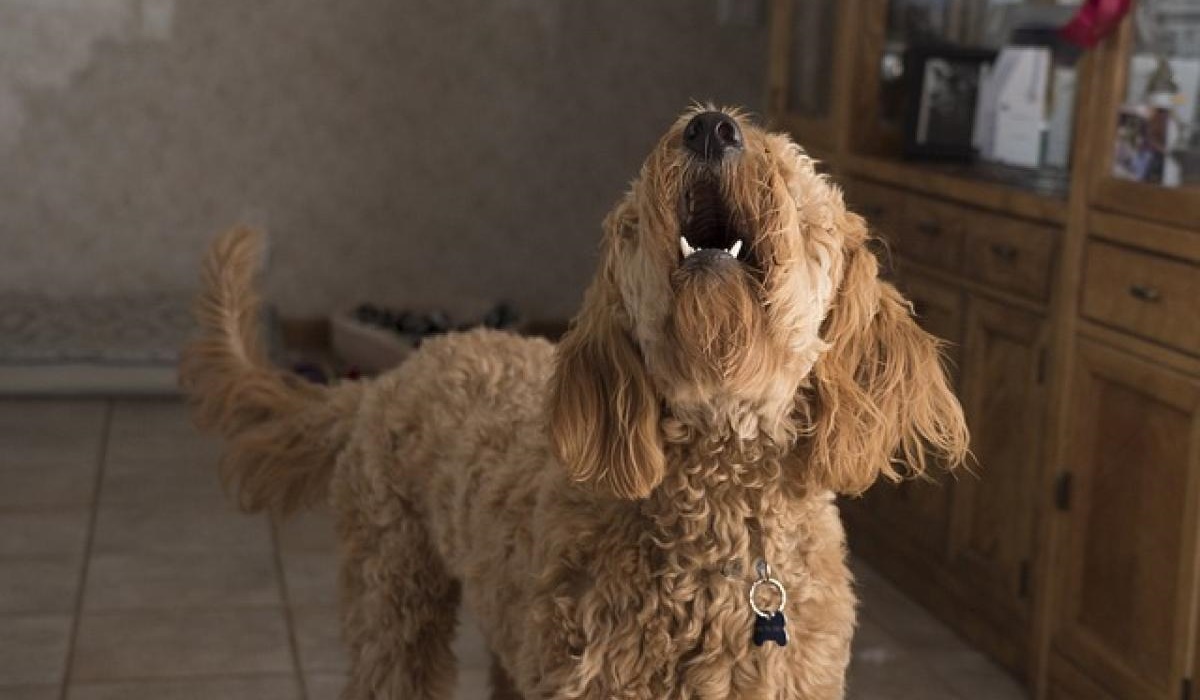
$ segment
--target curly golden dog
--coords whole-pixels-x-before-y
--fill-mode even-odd
[[[181,374],[201,421],[229,439],[221,474],[247,511],[284,511],[329,497],[336,511],[343,552],[341,575],[343,630],[353,663],[344,699],[442,700],[451,696],[456,666],[451,647],[460,601],[479,621],[511,696],[529,699],[842,698],[856,608],[834,493],[860,494],[881,474],[892,479],[963,459],[968,441],[961,410],[948,386],[936,341],[917,326],[903,297],[879,276],[863,219],[845,209],[841,193],[787,137],[762,130],[737,111],[696,107],[682,115],[653,149],[630,189],[605,219],[600,267],[572,327],[559,345],[490,330],[455,333],[428,342],[400,367],[378,379],[316,387],[270,367],[256,338],[258,234],[238,229],[217,240],[206,263],[200,317],[206,332],[187,352]]]

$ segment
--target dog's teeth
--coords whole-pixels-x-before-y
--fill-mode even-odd
[[[686,258],[693,254],[695,251],[690,245],[684,236],[680,236],[680,246],[681,252],[684,258]]]
[[[731,257],[737,258],[742,246],[742,240],[738,239],[727,251]]]

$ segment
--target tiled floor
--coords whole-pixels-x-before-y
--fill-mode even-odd
[[[328,517],[312,513],[274,529],[266,518],[238,515],[226,504],[214,474],[215,444],[194,433],[180,404],[160,401],[0,400],[0,700],[256,700],[337,698],[346,661],[338,638],[335,604],[336,544]],[[853,700],[1004,700],[1024,697],[1015,683],[863,565],[857,567],[864,603],[849,681]],[[460,638],[461,679],[458,698],[484,698],[487,657],[475,633]]]

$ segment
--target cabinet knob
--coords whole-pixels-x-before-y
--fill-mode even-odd
[[[1012,263],[1017,259],[1019,252],[1016,247],[1008,244],[1003,244],[997,243],[990,247],[992,254],[1002,261],[1008,263]]]
[[[1141,284],[1135,284],[1129,287],[1129,294],[1139,300],[1147,302],[1158,302],[1161,298],[1161,294],[1159,290],[1153,286]]]

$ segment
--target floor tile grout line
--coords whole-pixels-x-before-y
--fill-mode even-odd
[[[178,613],[184,615],[202,615],[212,613],[229,613],[233,614],[275,612],[286,606],[275,603],[254,603],[252,604],[221,604],[178,606],[155,605],[117,608],[108,607],[102,608],[89,608],[87,614],[91,617],[115,617],[143,615],[149,615],[157,617]],[[43,610],[32,609],[27,611],[21,610],[0,611],[0,619],[59,614],[68,616],[71,612],[51,609]],[[295,605],[300,609],[332,609],[336,606],[330,603],[314,605]]]
[[[277,575],[288,637],[289,648],[295,671],[296,679],[299,685],[301,700],[308,700],[308,693],[307,682],[301,660],[295,621],[292,608],[283,560],[282,550],[279,543],[279,535],[276,520],[273,516],[267,516],[271,542],[273,559]]]
[[[201,673],[186,672],[160,676],[151,675],[147,676],[128,675],[112,677],[75,679],[72,685],[104,686],[127,685],[139,685],[160,683],[222,681],[291,680],[295,680],[295,674],[281,671],[247,671],[245,672]],[[0,684],[0,690],[21,687],[35,687],[28,684],[12,685]]]
[[[144,684],[159,683],[221,681],[234,681],[295,680],[295,675],[285,671],[243,671],[241,672],[223,672],[223,674],[197,674],[193,672],[163,676],[121,676],[102,678],[75,678],[72,682],[73,686],[125,686],[129,684],[140,686]],[[47,683],[0,683],[0,692],[17,688],[47,688]]]
[[[107,456],[116,401],[108,398],[102,424],[100,441],[96,458],[97,466],[94,481],[93,494],[80,570],[78,587],[59,693],[59,700],[67,700],[82,615],[91,556],[100,506],[105,463]]]
[[[80,502],[76,503],[40,504],[22,506],[0,506],[0,516],[25,515],[58,514],[88,509],[92,506],[92,502]]]

